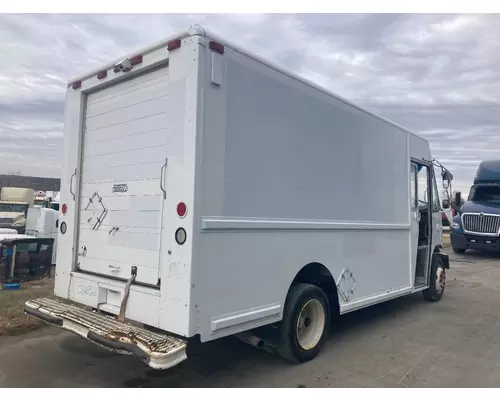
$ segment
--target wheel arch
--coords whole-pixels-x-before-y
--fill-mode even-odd
[[[445,268],[448,269],[450,269],[449,260],[449,258],[447,254],[443,252],[444,247],[440,244],[434,247],[433,256],[439,257],[441,258]]]
[[[335,280],[331,272],[324,264],[317,262],[311,262],[300,269],[293,279],[288,288],[287,295],[293,285],[300,283],[306,283],[315,285],[321,288],[325,293],[329,301],[332,316],[336,316],[340,315],[340,306],[338,292]]]

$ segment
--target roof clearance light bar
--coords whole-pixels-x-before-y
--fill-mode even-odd
[[[143,55],[137,55],[130,58],[131,59],[126,59],[119,64],[114,67],[113,70],[116,73],[121,72],[127,72],[134,66],[143,62]],[[209,47],[211,50],[220,54],[224,54],[225,49],[223,45],[215,41],[209,41]],[[167,50],[172,51],[180,48],[182,43],[181,39],[176,39],[167,43]],[[97,73],[97,77],[99,80],[107,77],[107,70],[102,70]],[[82,82],[80,81],[76,81],[71,84],[71,86],[74,90],[81,88]],[[125,67],[123,65],[126,60],[130,67],[131,68]]]
[[[127,72],[134,66],[143,62],[143,55],[137,55],[130,58],[131,59],[126,59],[119,64],[114,67],[113,70],[116,73],[121,71],[123,72]],[[97,72],[97,79],[101,80],[107,77],[107,70],[102,70]],[[82,82],[81,80],[72,83],[71,86],[74,90],[81,88]]]
[[[143,59],[143,55],[137,55],[129,59],[129,58],[124,59],[124,60],[116,65],[113,69],[114,73],[123,72],[128,72],[136,65],[142,63]]]

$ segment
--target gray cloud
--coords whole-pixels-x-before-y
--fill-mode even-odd
[[[494,15],[421,14],[417,15],[382,14],[298,15],[161,15],[155,14],[125,15],[0,15],[0,52],[3,56],[0,68],[0,172],[19,170],[27,174],[59,176],[61,165],[63,113],[65,84],[69,79],[195,23],[199,23],[242,46],[332,90],[340,95],[389,118],[427,137],[436,156],[453,171],[456,178],[455,187],[467,192],[479,160],[500,157],[500,45],[497,28],[500,18]]]

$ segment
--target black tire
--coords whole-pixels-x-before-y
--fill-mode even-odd
[[[280,324],[279,341],[277,345],[278,353],[283,357],[294,362],[301,363],[309,361],[316,357],[321,350],[328,336],[330,325],[330,307],[328,299],[323,290],[317,286],[303,283],[299,283],[290,287],[285,304],[283,319]],[[297,326],[303,307],[311,300],[318,300],[323,309],[324,319],[324,327],[320,338],[316,345],[310,349],[303,349],[299,343]]]
[[[439,301],[442,297],[444,293],[446,281],[446,268],[445,268],[441,257],[437,255],[433,255],[431,267],[430,272],[430,287],[422,292],[425,300],[435,302]],[[440,279],[441,281],[438,288],[438,284],[437,273],[439,269],[441,277]]]
[[[464,254],[466,250],[467,249],[464,249],[456,248],[452,246],[452,249],[454,253],[459,254]]]

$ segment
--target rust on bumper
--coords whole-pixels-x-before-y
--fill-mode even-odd
[[[180,338],[164,333],[160,333],[144,327],[139,327],[130,323],[117,321],[114,317],[93,311],[89,311],[73,305],[66,304],[56,300],[42,298],[25,302],[25,313],[40,319],[48,323],[70,331],[94,343],[111,351],[139,356],[142,360],[152,368],[164,370],[173,367],[186,359],[186,349],[187,343],[186,339]]]

